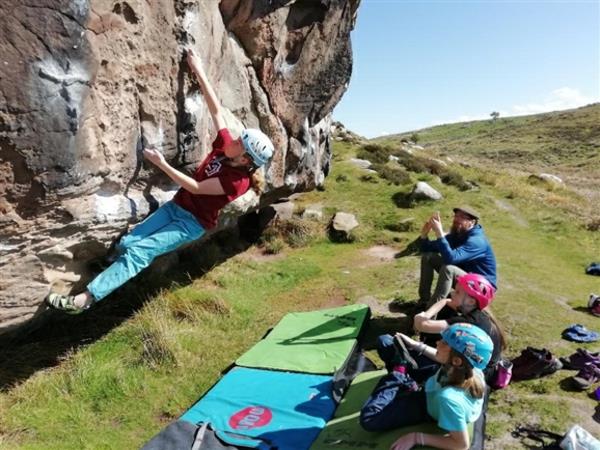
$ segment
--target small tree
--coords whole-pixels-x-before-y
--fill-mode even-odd
[[[490,115],[492,119],[492,122],[495,122],[498,118],[500,115],[500,113],[496,111],[493,111]]]
[[[416,133],[412,133],[410,137],[410,139],[413,143],[417,144],[420,138],[418,134]]]

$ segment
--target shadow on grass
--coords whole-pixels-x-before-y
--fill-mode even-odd
[[[241,217],[238,222],[239,226],[231,230],[226,230],[216,233],[205,240],[177,252],[162,256],[161,258],[172,258],[175,263],[168,270],[161,272],[158,261],[122,287],[81,315],[71,316],[58,311],[48,309],[33,322],[9,335],[0,337],[0,391],[5,391],[22,382],[40,370],[57,365],[65,356],[83,346],[91,344],[131,317],[142,307],[149,297],[156,295],[160,290],[169,288],[173,285],[183,286],[188,285],[231,257],[245,250],[256,242],[270,219],[266,220],[264,214],[260,215],[255,213]]]
[[[581,392],[581,390],[580,389],[576,389],[576,387],[573,381],[573,376],[577,373],[573,371],[573,375],[570,376],[563,379],[559,382],[559,386],[563,391],[570,392]]]
[[[577,306],[572,308],[575,311],[582,312],[587,314],[591,314],[590,312],[590,308],[589,308],[586,306]]]
[[[400,208],[407,209],[415,207],[416,203],[412,197],[410,192],[404,192],[400,191],[392,195],[392,200],[396,206]]]
[[[377,339],[380,335],[387,334],[394,334],[397,332],[401,332],[407,334],[412,334],[412,317],[406,317],[394,318],[386,317],[375,317],[370,320],[362,342],[362,348],[366,350],[372,350],[377,348]]]
[[[404,250],[395,254],[394,257],[397,259],[404,257],[418,255],[420,252],[420,239],[416,238],[407,245]]]

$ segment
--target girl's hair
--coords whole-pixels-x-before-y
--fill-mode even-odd
[[[469,362],[464,356],[453,349],[451,349],[450,356],[451,359],[457,357],[462,360],[462,365],[458,367],[452,365],[451,361],[444,365],[444,367],[447,377],[441,384],[444,386],[454,386],[465,390],[474,398],[483,398],[485,391],[485,385],[483,380],[476,376],[475,376],[473,368]]]
[[[257,195],[261,195],[264,190],[266,183],[263,171],[261,170],[257,170],[251,163],[251,167],[249,170],[251,184],[251,188],[254,190]]]
[[[482,312],[486,314],[489,318],[497,332],[500,342],[501,351],[505,351],[507,349],[508,343],[507,337],[502,327],[499,322],[493,314],[489,306],[482,311]]]

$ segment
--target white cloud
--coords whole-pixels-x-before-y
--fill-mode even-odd
[[[584,95],[576,89],[568,87],[562,87],[551,92],[542,103],[533,103],[513,105],[511,115],[527,115],[559,110],[569,109],[578,107],[598,101],[599,100]]]

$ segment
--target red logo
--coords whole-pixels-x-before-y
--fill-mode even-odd
[[[252,406],[243,409],[231,416],[229,420],[229,425],[232,429],[239,430],[246,430],[261,427],[267,425],[272,419],[272,413],[269,408],[262,406]]]

